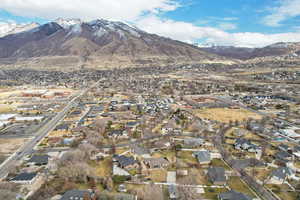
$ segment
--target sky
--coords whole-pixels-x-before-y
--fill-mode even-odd
[[[0,24],[11,23],[24,24],[32,22],[37,22],[42,24],[60,18],[79,18],[85,21],[103,18],[103,19],[127,22],[136,26],[142,30],[185,42],[191,43],[240,46],[245,47],[261,47],[278,42],[300,42],[300,0],[0,0]]]

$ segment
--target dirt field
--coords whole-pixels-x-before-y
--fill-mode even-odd
[[[28,140],[25,139],[20,138],[16,139],[0,139],[0,154],[11,154],[13,153],[18,149]]]
[[[20,96],[25,90],[26,92],[26,89],[23,90],[1,90],[0,93],[0,99],[6,99],[10,97],[16,96]],[[53,92],[71,92],[69,93],[75,92],[74,90],[66,88],[66,89],[57,88],[57,89],[55,88],[53,89],[49,89],[46,91]],[[29,91],[39,91],[44,89],[27,89]]]
[[[13,106],[4,104],[0,104],[0,113],[6,113],[10,112],[15,108]]]
[[[255,113],[242,109],[238,109],[220,108],[214,108],[210,109],[204,109],[196,110],[195,112],[196,116],[201,117],[199,118],[204,118],[212,120],[221,121],[219,122],[227,123],[231,121],[236,121],[236,120],[240,121],[245,120],[249,118],[257,119],[261,119],[262,117],[259,115]]]

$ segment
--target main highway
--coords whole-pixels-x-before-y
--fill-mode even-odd
[[[89,90],[97,85],[99,81],[92,86],[91,87],[77,93],[63,109],[63,110],[57,113],[51,120],[38,130],[33,138],[21,147],[13,154],[4,161],[0,166],[0,179],[6,177],[8,173],[10,168],[15,162],[20,160],[24,158],[24,157],[33,153],[35,148],[44,138],[48,136],[50,132],[54,130],[57,125],[63,120],[70,111],[78,105],[78,99],[87,93]]]

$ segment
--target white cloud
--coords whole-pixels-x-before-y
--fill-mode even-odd
[[[295,16],[300,16],[300,0],[280,0],[279,3],[280,4],[276,7],[271,9],[271,14],[265,17],[264,16],[263,22],[265,25],[272,26],[276,27],[281,25],[280,23],[290,18],[297,17]]]
[[[113,20],[117,20],[128,21],[133,20],[139,17],[145,13],[158,13],[164,11],[170,11],[175,9],[180,5],[173,0],[1,0],[0,7],[1,8],[20,16],[37,17],[53,20],[59,17],[68,18],[80,18],[86,20],[91,20],[99,18],[103,18]]]
[[[136,22],[137,26],[146,31],[186,42],[192,43],[198,40],[203,40],[208,43],[211,43],[219,45],[229,45],[245,47],[261,47],[265,46],[279,42],[300,42],[300,32],[296,32],[277,34],[272,34],[252,33],[248,32],[242,33],[229,33],[220,29],[209,27],[196,26],[190,23],[175,21],[168,19],[162,19],[155,16],[149,16],[151,17],[146,17]]]
[[[224,30],[233,30],[237,28],[237,25],[233,23],[221,23],[217,26],[221,29]]]
[[[211,20],[214,20],[217,28],[206,26],[198,26],[194,24],[181,21],[176,21],[159,17],[161,13],[176,10],[180,5],[177,0],[1,0],[0,8],[8,11],[20,16],[37,17],[53,20],[59,17],[68,18],[80,18],[84,20],[93,20],[99,18],[104,18],[110,20],[117,20],[130,22],[136,25],[141,29],[149,32],[186,42],[192,43],[198,41],[203,41],[220,45],[229,45],[249,47],[259,47],[264,46],[278,42],[293,42],[300,41],[300,31],[280,34],[244,33],[230,33],[225,30],[231,30],[236,28],[235,23],[229,23],[238,19],[231,17],[220,18],[211,17]],[[267,17],[270,24],[276,24],[290,16],[297,16],[300,12],[300,0],[280,0],[281,4],[273,10],[273,14]]]

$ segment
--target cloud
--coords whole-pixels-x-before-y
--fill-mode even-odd
[[[182,21],[177,21],[161,17],[162,13],[175,10],[181,6],[178,0],[1,0],[0,8],[19,16],[32,17],[37,17],[52,20],[59,17],[68,18],[80,18],[84,20],[93,20],[97,18],[104,18],[110,20],[116,20],[129,22],[146,31],[185,42],[193,43],[198,41],[202,41],[219,45],[228,45],[248,47],[260,47],[279,42],[293,42],[300,41],[300,30],[295,29],[295,32],[276,34],[250,33],[251,32],[244,33],[240,32],[232,33],[226,31],[236,29],[235,21],[239,18],[229,17],[209,17],[206,19],[199,20],[199,23],[190,23]],[[289,17],[298,15],[300,12],[300,0],[280,0],[280,4],[276,8],[272,9],[271,15],[267,16],[268,23],[275,25]],[[208,25],[210,21],[214,21],[214,27]]]
[[[217,26],[221,29],[224,30],[233,30],[237,28],[237,25],[233,23],[221,23]]]
[[[280,23],[290,18],[297,17],[295,16],[300,16],[300,0],[280,0],[279,3],[279,5],[271,9],[271,14],[263,18],[263,24],[274,27],[282,25]]]
[[[136,19],[142,15],[146,13],[151,13],[155,14],[166,11],[170,11],[174,10],[180,6],[176,1],[172,0],[102,0],[35,0],[1,0],[0,8],[4,9],[16,15],[20,16],[35,17],[39,17],[52,20],[59,17],[70,18],[80,18],[86,20],[92,20],[98,18],[103,18],[113,20],[117,20],[128,21]]]
[[[247,47],[262,47],[279,42],[300,42],[300,32],[295,32],[276,34],[268,34],[248,32],[242,33],[229,33],[223,30],[216,28],[201,26],[197,26],[190,23],[178,21],[167,19],[162,19],[156,16],[148,16],[136,22],[137,26],[146,31],[189,43],[193,43],[200,40],[206,43],[211,43],[219,45]]]

